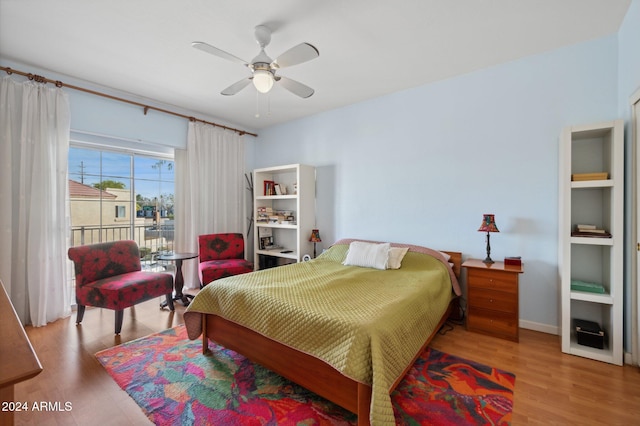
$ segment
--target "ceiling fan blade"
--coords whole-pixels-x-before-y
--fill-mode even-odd
[[[246,66],[249,64],[245,61],[233,55],[206,43],[202,42],[194,41],[196,42],[192,42],[192,46],[197,49],[201,50],[205,52],[219,57],[225,59],[235,62],[239,63]]]
[[[314,94],[314,90],[311,88],[303,84],[291,79],[284,77],[280,76],[276,78],[282,86],[294,94],[302,98],[308,98]]]
[[[247,77],[231,85],[222,91],[221,94],[227,96],[235,95],[237,93],[241,90],[245,88],[251,81],[252,77]]]
[[[274,60],[272,65],[276,68],[282,68],[303,63],[316,58],[319,56],[319,51],[312,45],[308,43],[302,43],[293,47],[279,56],[279,57]]]

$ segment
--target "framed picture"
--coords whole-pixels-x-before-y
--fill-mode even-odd
[[[264,250],[274,245],[273,241],[273,237],[262,237],[261,239],[260,237],[259,246],[260,250]]]
[[[275,190],[275,195],[283,195],[281,188],[279,184],[275,184],[274,186]]]

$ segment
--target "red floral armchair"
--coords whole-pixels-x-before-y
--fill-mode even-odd
[[[246,273],[253,271],[253,264],[244,259],[244,241],[242,233],[222,233],[218,234],[199,235],[199,269],[203,286],[224,277]]]
[[[115,310],[115,334],[120,334],[123,320],[123,310],[141,302],[157,297],[165,295],[170,310],[174,310],[172,295],[173,289],[173,276],[166,273],[141,271],[141,265],[139,249],[135,241],[124,240],[118,241],[73,247],[68,250],[68,256],[74,263],[76,279],[77,325],[81,322],[84,316],[85,306],[90,306]]]

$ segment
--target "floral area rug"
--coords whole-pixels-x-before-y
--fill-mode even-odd
[[[355,415],[229,350],[210,342],[211,355],[201,354],[201,340],[189,341],[183,325],[98,352],[96,357],[114,379],[136,402],[152,422],[158,425],[354,425],[358,421]],[[392,394],[396,423],[406,425],[509,425],[511,418],[515,378],[513,374],[427,348]]]

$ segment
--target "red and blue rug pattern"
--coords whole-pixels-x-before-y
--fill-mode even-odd
[[[229,350],[210,342],[211,355],[202,355],[200,340],[190,341],[183,325],[98,352],[96,357],[123,390],[133,398],[152,422],[158,425],[356,425],[357,419],[355,415]],[[403,425],[509,425],[511,418],[515,378],[513,374],[427,348],[392,394],[396,423]]]

